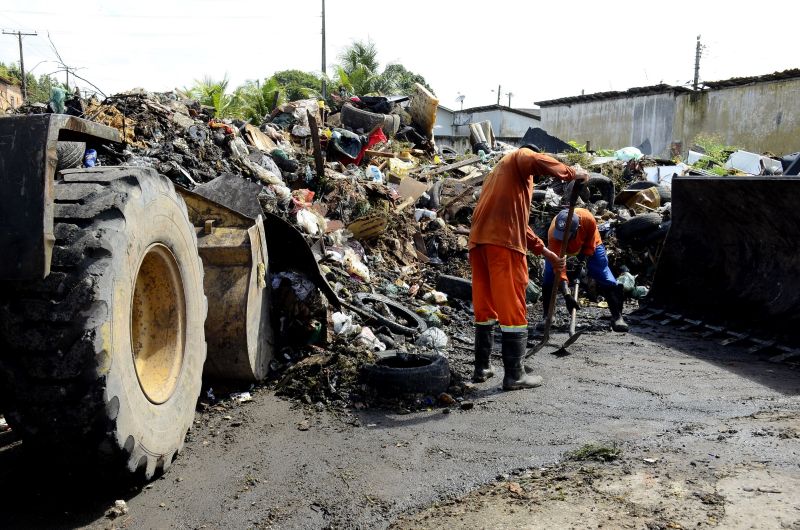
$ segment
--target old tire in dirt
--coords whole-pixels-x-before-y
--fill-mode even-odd
[[[369,317],[376,322],[385,326],[393,332],[411,336],[424,332],[427,328],[427,324],[422,318],[412,311],[401,304],[385,296],[368,293],[356,293],[355,299]],[[369,307],[375,303],[386,304],[393,317],[388,317]]]
[[[63,462],[102,462],[113,469],[143,472],[146,479],[169,466],[193,420],[206,353],[204,326],[207,308],[203,288],[203,269],[197,250],[197,240],[182,199],[177,196],[170,180],[152,170],[136,168],[100,168],[69,173],[54,184],[55,240],[50,274],[43,280],[0,284],[0,375],[7,419],[28,445]]]
[[[398,397],[418,395],[424,395],[437,396],[448,389],[450,382],[450,373],[449,364],[446,358],[437,354],[410,354],[404,357],[393,351],[387,351],[380,355],[376,362],[363,365],[361,374],[363,382],[377,394],[384,397]]]

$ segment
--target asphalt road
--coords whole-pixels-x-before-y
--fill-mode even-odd
[[[596,441],[652,447],[692,444],[692,436],[670,436],[670,433],[700,431],[763,411],[783,411],[800,418],[800,371],[788,365],[762,361],[740,349],[656,326],[634,326],[631,334],[593,333],[584,336],[565,358],[540,353],[532,364],[545,379],[545,387],[529,391],[500,392],[500,376],[477,386],[469,397],[476,407],[444,414],[442,409],[404,414],[377,410],[355,411],[319,410],[275,397],[269,389],[256,390],[252,403],[200,413],[185,449],[166,475],[143,488],[55,475],[27,455],[22,444],[8,442],[0,451],[0,526],[7,528],[108,528],[384,528],[397,519],[437,501],[466,493],[506,472],[558,462],[565,452]],[[800,440],[781,441],[769,436],[727,440],[724,451],[734,452],[739,459],[764,461],[794,476],[800,473]],[[112,521],[103,514],[118,499],[126,499],[130,513]],[[455,350],[451,361],[459,372],[468,371],[468,352]]]

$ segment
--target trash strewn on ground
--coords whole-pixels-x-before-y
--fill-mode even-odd
[[[436,100],[419,85],[416,93],[394,97],[354,97],[332,109],[311,98],[280,105],[258,123],[216,118],[213,110],[174,92],[154,93],[136,90],[84,103],[84,117],[119,129],[127,142],[123,149],[106,146],[88,158],[88,164],[151,167],[188,190],[228,174],[254,182],[260,211],[282,217],[302,234],[340,305],[330,300],[302,270],[271,270],[274,326],[278,340],[271,368],[279,393],[309,403],[370,404],[369,394],[360,376],[361,369],[385,351],[469,356],[472,343],[468,251],[470,220],[485,177],[512,146],[495,140],[490,124],[474,126],[475,151],[462,154],[436,147],[429,110]],[[672,177],[690,174],[779,174],[798,165],[791,155],[783,160],[738,150],[711,155],[701,146],[694,146],[686,160],[658,160],[629,145],[597,154],[583,151],[538,129],[526,135],[563,152],[552,155],[568,164],[579,163],[593,172],[577,203],[593,213],[608,252],[609,263],[632,304],[646,296],[670,222]],[[549,179],[537,179],[529,223],[544,240],[551,220],[561,209],[571,185]],[[532,315],[538,311],[543,260],[529,255],[531,287],[527,296]],[[463,396],[468,371],[455,362],[450,395]],[[597,307],[605,307],[591,280],[582,278],[582,301]],[[440,286],[443,277],[467,280],[465,286]],[[418,396],[417,405],[426,406],[438,403],[434,396]],[[249,392],[232,397],[241,404],[250,400]]]

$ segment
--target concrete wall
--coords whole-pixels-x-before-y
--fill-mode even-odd
[[[780,155],[800,150],[800,78],[781,80],[756,82],[745,85],[712,89],[697,93],[678,93],[670,92],[632,97],[573,103],[542,107],[541,127],[549,133],[566,141],[575,140],[582,144],[589,139],[594,149],[605,148],[616,149],[628,146],[637,146],[646,140],[650,141],[653,156],[670,157],[672,142],[681,142],[684,155],[699,133],[719,136],[724,143],[758,153],[767,151]]]
[[[617,149],[623,147],[640,145],[646,140],[650,141],[654,154],[661,154],[661,150],[668,151],[673,138],[673,121],[676,105],[675,97],[670,93],[648,95],[635,98],[610,99],[577,103],[542,108],[541,128],[565,141],[574,140],[581,144],[590,141],[593,149]]]
[[[679,98],[675,118],[675,131],[680,132],[676,136],[684,142],[684,150],[690,146],[696,136],[701,133],[718,135],[724,143],[757,153],[768,152],[778,155],[786,154],[800,150],[800,79],[788,79],[719,89],[696,94],[684,95]]]

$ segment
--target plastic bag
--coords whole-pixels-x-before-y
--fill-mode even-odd
[[[441,328],[432,327],[423,332],[417,339],[415,343],[417,346],[439,350],[446,348],[449,340],[445,332],[440,329]]]
[[[370,328],[365,326],[361,330],[359,334],[356,339],[363,344],[364,344],[371,348],[375,351],[385,351],[387,347],[384,343],[377,339],[374,334]]]
[[[626,147],[615,151],[614,156],[618,160],[624,161],[635,160],[639,160],[643,155],[639,149],[635,147]]]
[[[625,271],[618,276],[617,281],[618,283],[623,285],[623,292],[628,296],[633,296],[636,287],[635,278],[630,272]]]
[[[333,312],[332,317],[334,328],[334,333],[337,335],[348,335],[355,330],[351,315],[348,315],[342,312]]]
[[[300,226],[307,234],[314,236],[324,232],[325,228],[325,219],[309,209],[302,209],[297,212],[296,218],[298,226]]]
[[[384,183],[384,176],[378,167],[374,165],[369,165],[366,170],[366,174],[369,179],[375,182]]]

